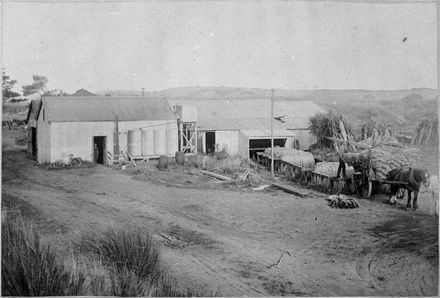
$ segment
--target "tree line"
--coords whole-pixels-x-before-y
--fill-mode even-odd
[[[65,96],[70,95],[63,91],[64,90],[56,89],[48,90],[47,87],[48,79],[45,75],[41,75],[33,74],[33,82],[30,84],[22,86],[22,92],[23,96],[26,96],[34,94],[38,94],[41,96]],[[6,101],[21,96],[21,94],[13,91],[13,89],[18,82],[17,80],[13,79],[7,74],[6,75],[5,69],[2,69],[2,90],[3,100]]]

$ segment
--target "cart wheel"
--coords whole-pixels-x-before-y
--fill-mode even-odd
[[[373,184],[372,181],[368,180],[368,182],[362,186],[362,192],[361,194],[362,198],[370,198],[372,193]]]
[[[350,180],[346,181],[346,185],[348,186],[347,189],[350,194],[356,194],[357,192],[356,188],[356,184],[355,175],[353,175]]]
[[[359,175],[353,175],[352,180],[352,182],[355,194],[356,194],[361,197],[362,197],[362,186],[363,188],[361,177],[360,179]]]

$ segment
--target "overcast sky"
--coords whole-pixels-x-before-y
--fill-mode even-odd
[[[144,88],[149,91],[182,86],[226,86],[295,89],[393,89],[420,87],[437,88],[437,29],[435,4],[365,4],[326,2],[249,1],[169,2],[138,3],[3,3],[3,65],[8,73],[22,85],[31,83],[32,74],[45,74],[49,79],[49,88],[72,92],[81,88],[97,91],[118,89],[137,90]]]

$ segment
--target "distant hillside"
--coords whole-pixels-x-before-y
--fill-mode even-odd
[[[274,96],[278,98],[305,99],[310,99],[319,102],[328,102],[352,100],[355,101],[366,101],[397,100],[407,97],[410,99],[434,99],[437,95],[437,91],[433,89],[423,88],[414,88],[416,89],[398,90],[305,90],[296,90],[274,89]],[[200,87],[182,87],[166,89],[161,91],[147,92],[144,93],[145,97],[189,98],[194,99],[233,99],[266,98],[270,98],[271,94],[271,89],[230,87]],[[96,93],[100,95],[110,94],[114,96],[141,96],[143,91],[115,90],[110,91],[101,91]]]
[[[423,88],[416,88],[418,89],[398,90],[386,91],[382,90],[296,90],[274,89],[274,96],[278,97],[296,99],[294,98],[302,99],[306,98],[311,99],[317,102],[331,102],[340,100],[367,101],[394,100],[401,99],[413,95],[418,96],[422,99],[431,99],[437,97],[437,91],[433,89]],[[157,92],[154,94],[172,98],[186,98],[201,99],[206,98],[217,99],[240,98],[262,98],[271,96],[271,89],[228,87],[182,87],[180,88],[172,88]]]

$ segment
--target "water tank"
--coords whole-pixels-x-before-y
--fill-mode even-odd
[[[178,135],[177,128],[175,129],[167,129],[167,133],[166,148],[166,153],[169,155],[174,155],[177,150],[178,152]]]
[[[128,153],[132,156],[141,156],[141,130],[137,129],[139,130],[128,130],[127,142],[128,144]]]
[[[157,129],[155,130],[154,131],[154,154],[157,155],[161,155],[166,154],[166,129]]]
[[[147,156],[154,155],[154,134],[153,130],[142,130],[141,137],[141,148],[142,156]]]

